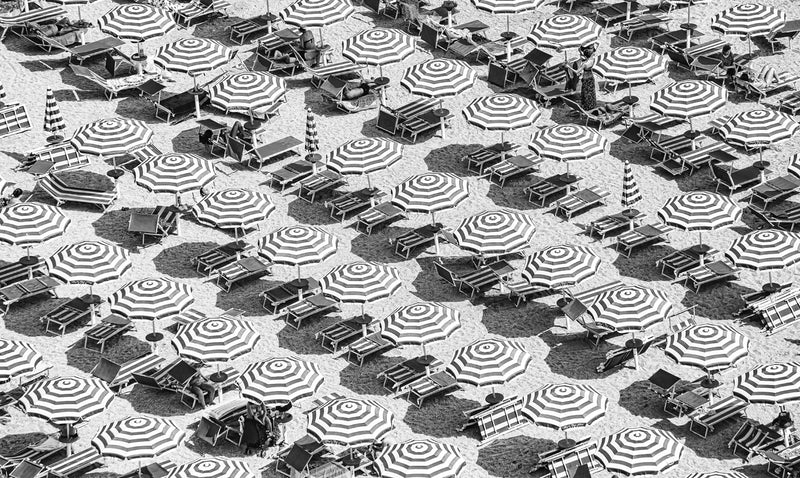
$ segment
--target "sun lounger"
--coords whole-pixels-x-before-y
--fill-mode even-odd
[[[180,5],[173,11],[177,23],[183,27],[187,27],[191,26],[193,22],[205,22],[213,16],[227,17],[227,9],[232,6],[227,0],[210,0],[206,1],[198,0],[193,0],[188,3]]]
[[[60,283],[53,278],[48,276],[41,276],[14,283],[0,289],[0,302],[4,307],[4,314],[8,314],[10,306],[20,301],[46,294],[56,299],[55,289]]]
[[[397,346],[395,344],[381,336],[379,331],[357,339],[348,345],[346,352],[347,361],[359,367],[363,367],[364,361],[371,357],[377,356]]]
[[[546,468],[549,472],[551,477],[556,478],[572,478],[576,470],[582,465],[587,466],[590,471],[595,471],[601,468],[600,462],[594,457],[597,451],[597,442],[593,437],[576,440],[576,446],[566,449],[555,448],[551,450],[536,454],[537,463],[532,472],[541,469]]]
[[[600,131],[605,127],[609,127],[625,118],[630,110],[630,105],[625,104],[620,101],[614,102],[610,102],[606,105],[612,109],[609,111],[596,109],[589,111],[583,109],[581,105],[564,95],[561,100],[571,109],[573,113],[584,119],[584,125],[595,124]]]
[[[316,173],[299,181],[298,197],[305,200],[310,203],[314,202],[318,195],[330,194],[336,188],[347,183],[343,176],[331,170],[324,170]]]
[[[357,318],[352,318],[336,322],[324,328],[315,334],[315,339],[319,341],[321,346],[332,353],[336,353],[339,348],[348,344],[358,337],[363,335],[364,328]]]
[[[797,115],[800,111],[800,92],[792,92],[780,98],[778,102],[778,108],[780,111],[788,113],[792,115]]]
[[[363,6],[375,13],[379,15],[383,15],[396,20],[400,14],[400,5],[398,2],[377,0],[364,0]]]
[[[462,388],[453,377],[444,371],[423,376],[407,384],[403,391],[410,402],[419,408],[421,408],[425,400],[437,396],[442,396],[459,390]]]
[[[340,110],[349,113],[353,113],[377,108],[381,105],[379,95],[371,91],[356,98],[349,99],[344,96],[348,83],[346,80],[331,76],[324,80],[319,87],[322,93],[323,99],[332,103]]]
[[[687,415],[690,419],[689,428],[690,431],[704,438],[715,431],[715,427],[728,420],[737,418],[743,416],[747,407],[747,402],[735,396],[731,395],[693,412]]]
[[[590,187],[574,192],[563,198],[556,201],[552,210],[555,215],[562,214],[569,220],[574,216],[594,207],[605,204],[605,200],[610,194],[608,191],[596,186],[590,186]]]
[[[687,35],[686,30],[674,30],[659,34],[649,38],[652,49],[662,54],[664,54],[667,47],[671,46],[686,47]],[[691,35],[690,46],[697,45],[698,43],[697,38],[701,37],[705,34],[699,31],[693,31]]]
[[[471,299],[482,296],[487,292],[501,283],[501,278],[496,271],[494,264],[490,265],[485,265],[474,271],[457,275],[457,283],[458,291],[466,295]]]
[[[131,376],[135,384],[158,391],[179,392],[184,385],[197,373],[197,369],[193,366],[179,358],[166,364],[162,367],[154,371],[147,371],[143,373],[132,373]]]
[[[508,155],[513,154],[521,145],[514,143],[508,143],[502,144],[498,143],[490,146],[483,147],[468,154],[460,159],[467,162],[467,169],[476,171],[480,174],[483,174],[484,168],[502,159]]]
[[[87,60],[113,51],[119,47],[125,44],[125,42],[115,37],[108,36],[102,39],[71,47],[64,45],[53,45],[69,53],[69,62],[81,65]],[[47,42],[53,41],[46,37],[40,37]]]
[[[519,58],[505,59],[505,61],[492,61],[489,65],[488,82],[504,88],[508,85],[522,81],[527,85],[536,85],[540,83],[540,80],[544,80],[549,84],[557,82],[552,80],[549,74],[559,74],[557,69],[552,69],[548,67],[548,63],[552,55],[538,48],[535,48],[524,56]],[[557,68],[563,69],[560,64]]]
[[[51,21],[56,21],[67,15],[66,10],[60,6],[53,5],[42,8],[34,8],[24,12],[20,12],[14,15],[6,15],[0,16],[0,29],[3,29],[0,33],[0,42],[4,39],[9,30],[18,29],[25,31],[29,23],[43,23]]]
[[[758,290],[754,292],[742,294],[740,296],[745,303],[745,305],[742,310],[746,309],[761,302],[765,299],[776,296],[778,294],[790,288],[793,284],[791,282],[780,284],[781,283],[774,284],[774,287]]]
[[[19,170],[24,170],[35,176],[40,176],[49,173],[63,171],[80,168],[89,164],[89,157],[78,152],[71,143],[60,143],[32,151],[28,154],[24,163],[20,166]]]
[[[118,393],[123,393],[129,389],[134,383],[132,374],[136,373],[145,375],[153,372],[159,368],[164,364],[165,360],[161,357],[150,352],[147,352],[122,364],[118,364],[107,358],[101,357],[90,373],[94,376],[106,382],[112,390]]]
[[[774,430],[751,419],[746,419],[729,442],[728,446],[736,456],[738,456],[746,462],[750,460],[757,452],[770,450],[783,443],[783,438],[780,432]]]
[[[642,13],[646,12],[647,8],[641,5],[637,2],[620,2],[612,4],[604,5],[594,10],[595,20],[598,24],[602,24],[605,29],[611,25],[628,19],[633,16],[637,16]]]
[[[736,169],[729,165],[720,164],[717,162],[710,163],[710,170],[712,178],[716,184],[715,189],[717,193],[721,186],[728,190],[730,196],[735,190],[758,184],[761,180],[761,170],[753,166],[749,166],[741,169]]]
[[[768,334],[774,333],[800,320],[800,288],[793,287],[768,296],[763,299],[750,303],[747,307],[749,314],[744,315],[743,318],[755,318],[759,320]]]
[[[327,455],[330,451],[325,445],[308,435],[306,435],[298,440],[291,446],[282,450],[278,451],[275,463],[277,472],[281,475],[288,477],[301,476],[315,476],[311,474],[312,467],[317,467],[323,456]]]
[[[773,55],[776,51],[776,47],[787,48],[787,49],[791,47],[791,43],[800,33],[800,20],[796,19],[785,21],[785,23],[781,27],[774,30],[763,37],[765,41],[767,41],[771,48]],[[781,40],[786,38],[788,44],[784,46]]]
[[[331,218],[340,218],[343,223],[349,213],[354,213],[375,205],[375,202],[383,196],[382,192],[376,188],[364,188],[359,190],[343,193],[335,196],[324,203],[325,207],[329,209]]]
[[[262,307],[273,314],[278,314],[285,308],[290,306],[302,300],[301,296],[308,295],[313,295],[317,293],[319,289],[319,282],[312,278],[307,278],[303,279],[298,279],[281,284],[261,292],[258,296],[263,297]]]
[[[523,402],[522,397],[507,397],[497,404],[485,404],[472,409],[462,411],[466,420],[459,428],[459,432],[474,426],[478,429],[481,440],[480,446],[484,446],[493,440],[529,424],[529,420],[521,413]]]
[[[757,450],[758,454],[764,457],[769,462],[767,466],[767,473],[778,478],[790,478],[795,474],[800,463],[800,441],[796,441],[790,445],[779,450],[764,450],[766,451]]]
[[[38,442],[21,447],[13,450],[0,457],[0,472],[9,472],[19,463],[26,460],[32,463],[37,463],[45,460],[53,455],[65,450],[67,445],[59,441],[56,435],[47,435]]]
[[[434,270],[436,274],[439,279],[458,289],[460,283],[460,279],[457,273],[451,270],[441,262],[441,259],[438,259],[433,262]]]
[[[587,235],[598,235],[602,241],[607,235],[626,230],[631,230],[647,216],[639,211],[636,215],[626,215],[622,213],[604,216],[589,223],[586,229]]]
[[[101,354],[103,353],[106,343],[123,335],[127,332],[134,329],[134,325],[130,320],[115,314],[111,314],[103,319],[84,333],[84,341],[83,348],[88,349],[92,343],[98,347]]]
[[[529,202],[537,202],[540,206],[544,207],[548,198],[561,195],[569,192],[570,187],[578,184],[581,179],[578,176],[570,174],[557,174],[540,180],[525,188],[525,191],[528,195]]]
[[[592,305],[599,295],[621,288],[625,285],[620,281],[613,281],[602,285],[572,294],[567,298],[565,297],[563,301],[559,306],[567,318],[573,320],[578,321]],[[607,332],[607,330],[594,327],[597,333]],[[586,332],[593,333],[588,328]],[[584,322],[587,325],[591,327],[591,324]]]
[[[683,280],[685,285],[696,292],[704,285],[722,281],[732,280],[738,278],[738,271],[734,268],[733,264],[726,260],[718,260],[711,262],[707,262],[686,271],[685,276]]]
[[[362,78],[361,73],[363,66],[355,64],[349,61],[339,61],[341,62],[330,63],[313,67],[307,67],[307,71],[311,74],[311,82],[313,86],[318,88],[329,78],[336,78],[342,80],[349,80],[356,79],[360,80]]]
[[[46,466],[46,470],[49,476],[59,478],[66,478],[82,476],[89,471],[102,466],[103,461],[102,457],[96,448],[90,446],[83,450],[72,454]]]
[[[31,129],[31,125],[25,105],[9,105],[5,106],[0,105],[0,138],[16,134],[25,132]]]
[[[621,21],[619,26],[618,35],[628,41],[632,39],[633,34],[639,31],[658,29],[660,30],[668,25],[671,20],[669,15],[658,13],[648,13],[634,16],[628,20]]]
[[[433,111],[430,111],[406,120],[399,125],[401,138],[407,139],[410,143],[416,143],[419,135],[440,128],[443,123],[445,128],[449,127],[449,123],[453,116],[452,114],[442,117],[436,116]]]
[[[755,78],[750,81],[744,81],[741,76],[737,77],[734,83],[736,89],[743,92],[745,97],[754,96],[759,102],[771,95],[787,89],[794,89],[795,85],[800,78],[800,75],[789,72],[781,72],[776,75],[775,81],[768,83]],[[750,74],[751,78],[757,76],[754,74]]]
[[[50,333],[64,335],[67,328],[76,323],[90,318],[92,314],[92,306],[81,298],[74,298],[60,305],[40,318],[40,321],[45,322],[45,332]]]
[[[4,287],[15,283],[36,277],[39,277],[45,274],[45,263],[43,258],[36,256],[32,257],[37,260],[31,266],[20,263],[19,261],[0,266],[0,287]]]
[[[531,284],[524,280],[520,280],[513,282],[503,282],[503,286],[507,291],[507,298],[518,308],[521,304],[521,303],[535,297],[540,297],[552,294],[556,292],[555,290],[543,287],[539,285]]]
[[[170,125],[175,125],[195,115],[196,111],[195,100],[198,99],[201,107],[210,101],[208,95],[204,92],[199,95],[193,93],[191,89],[184,92],[175,94],[168,97],[160,97],[154,103],[154,112],[156,118],[161,120]]]
[[[296,182],[308,177],[314,173],[314,164],[305,160],[299,160],[288,164],[274,171],[268,173],[268,182],[271,186],[279,188],[282,193],[286,188],[292,185]]]
[[[217,396],[222,398],[222,394],[227,390],[235,386],[240,374],[234,367],[225,367],[219,371],[225,378],[225,380],[214,384],[217,388]],[[191,409],[194,409],[200,400],[196,393],[192,390],[190,382],[187,380],[183,385],[178,392],[180,396],[181,403],[187,406]]]
[[[656,266],[660,268],[661,274],[670,278],[677,279],[687,271],[700,265],[701,261],[701,256],[693,246],[681,250],[675,251],[657,261]],[[720,252],[712,248],[703,255],[704,260],[710,261]]]
[[[688,48],[685,48],[686,33],[682,33],[684,42],[666,43],[662,45],[663,53],[665,53],[679,66],[689,70],[694,69],[693,63],[697,58],[713,54],[720,52],[725,43],[722,39],[714,39],[698,44],[694,44]]]
[[[70,46],[79,44],[84,37],[88,29],[88,24],[80,23],[72,21],[64,25],[58,24],[54,21],[37,23],[32,22],[27,24],[25,34],[21,36],[46,52],[51,53],[54,48],[61,49],[62,45]]]
[[[441,30],[436,28],[429,23],[426,22],[421,24],[419,38],[434,52],[439,49],[446,51],[449,43],[448,39]]]
[[[264,164],[272,162],[291,156],[299,154],[297,147],[303,145],[303,142],[292,136],[287,136],[263,145],[253,150],[253,157],[248,161],[247,165],[252,168],[251,163],[252,159],[258,160],[260,171]]]
[[[209,276],[217,272],[219,268],[232,263],[240,259],[242,255],[254,249],[254,246],[240,241],[236,241],[214,247],[190,259],[191,264],[195,265],[198,272],[204,275]]]
[[[499,183],[501,187],[504,187],[506,181],[510,179],[531,174],[539,170],[539,166],[544,160],[530,153],[523,153],[505,158],[485,169],[484,176]]]
[[[129,219],[128,231],[142,236],[142,245],[144,246],[148,238],[152,237],[159,241],[172,234],[176,234],[180,213],[172,207],[158,206],[149,213],[142,213],[132,212]]]
[[[8,473],[7,478],[45,478],[47,475],[47,471],[44,465],[40,463],[35,463],[26,459],[17,463],[15,467]]]
[[[500,39],[483,42],[479,42],[475,51],[476,55],[476,60],[481,61],[483,57],[491,63],[506,60],[511,60],[516,55],[522,52],[528,41],[526,36],[522,35],[518,35],[510,40],[510,44],[504,39]],[[510,45],[511,57],[508,57],[509,47]]]
[[[800,190],[800,178],[790,174],[770,179],[763,183],[751,189],[751,194],[749,198],[749,203],[751,206],[756,199],[763,204],[763,209],[766,209],[771,203],[778,202],[787,198]]]
[[[730,145],[714,140],[710,140],[699,146],[692,146],[691,141],[687,144],[679,141],[668,146],[664,143],[660,143],[662,148],[654,148],[653,153],[660,154],[663,159],[655,167],[675,176],[681,175],[687,172],[691,174],[713,161],[726,161],[736,159],[736,151]]]
[[[203,416],[200,419],[195,430],[194,437],[214,447],[218,444],[219,440],[226,438],[228,431],[226,424],[216,418]]]
[[[274,25],[278,23],[279,19],[277,15],[270,13],[259,15],[251,18],[245,19],[230,26],[230,32],[229,39],[236,44],[241,45],[245,43],[249,37],[260,34],[265,31],[271,31]]]
[[[431,225],[426,225],[412,230],[394,239],[390,239],[390,243],[394,245],[394,254],[408,259],[411,253],[416,250],[422,248],[426,248],[435,243],[437,234],[440,232],[443,226],[440,224],[435,224]]]
[[[793,232],[796,226],[800,226],[800,205],[789,208],[782,212],[777,212],[763,211],[757,208],[749,207],[750,211],[772,227],[786,229]]]
[[[395,393],[400,393],[404,386],[426,375],[426,373],[431,373],[439,370],[443,364],[440,360],[435,359],[429,364],[423,363],[417,358],[412,358],[399,363],[381,372],[377,376],[378,379],[382,379],[384,388],[389,391]]]
[[[376,127],[390,134],[395,135],[400,131],[400,126],[406,121],[417,116],[431,111],[437,107],[438,101],[432,98],[420,98],[396,109],[383,105],[379,109],[376,121]]]
[[[304,299],[287,307],[284,312],[283,317],[285,323],[298,331],[303,321],[311,318],[324,316],[330,313],[337,312],[339,308],[336,302],[325,297],[321,294],[317,294]]]
[[[269,274],[272,264],[269,262],[259,257],[246,257],[223,266],[219,268],[216,282],[218,286],[229,293],[234,284],[248,280],[257,279]]]
[[[404,211],[391,203],[388,202],[379,204],[360,214],[356,218],[355,228],[359,231],[363,225],[365,231],[369,236],[375,228],[382,225],[387,225],[391,222],[406,217]]]
[[[37,186],[54,200],[58,206],[62,206],[65,202],[74,202],[94,205],[105,211],[109,208],[117,197],[117,190],[96,189],[89,186],[78,186],[74,184],[68,184],[55,174],[48,174],[37,179]]]
[[[637,227],[630,231],[623,233],[617,237],[617,241],[615,249],[623,254],[627,257],[630,257],[633,251],[637,248],[662,242],[667,240],[667,235],[672,229],[657,222],[653,224],[648,224]]]

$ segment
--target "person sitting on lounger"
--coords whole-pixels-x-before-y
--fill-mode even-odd
[[[475,46],[479,46],[474,37],[474,34],[468,29],[459,29],[445,25],[443,28],[431,22],[431,24],[435,29],[442,28],[442,33],[447,39],[448,43],[452,43],[463,40]]]
[[[735,61],[735,57],[729,44],[727,44],[722,47],[721,53],[719,57],[720,61],[720,67],[725,70],[728,84],[733,84],[736,75],[738,71],[738,67]]]
[[[792,420],[791,416],[789,412],[784,410],[780,412],[774,420],[770,423],[770,427],[776,430],[781,431],[786,428],[792,424]]]
[[[216,393],[216,387],[211,383],[201,374],[198,373],[190,379],[188,386],[191,391],[197,396],[198,400],[203,408],[214,401]]]

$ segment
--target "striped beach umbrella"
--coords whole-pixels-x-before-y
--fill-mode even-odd
[[[0,83],[0,105],[3,105],[6,97],[6,94],[5,89],[2,83]]]
[[[223,229],[234,229],[238,236],[238,231],[254,227],[268,218],[275,208],[269,196],[261,192],[243,189],[226,189],[228,190],[217,191],[207,195],[196,204],[193,211],[198,221],[211,227],[217,227]]]
[[[209,91],[209,95],[211,104],[226,111],[242,111],[249,112],[252,120],[252,112],[283,100],[285,96],[287,87],[285,80],[268,73],[247,71],[230,75],[214,85]]]
[[[253,478],[256,476],[251,470],[249,465],[243,461],[226,458],[212,457],[198,459],[191,462],[179,465],[172,469],[165,478]]]
[[[271,262],[277,264],[294,265],[298,266],[298,275],[300,265],[315,263],[323,261],[335,254],[338,249],[338,237],[316,226],[297,225],[284,227],[276,230],[261,238],[259,242],[259,254]]]
[[[307,28],[316,27],[323,27],[343,20],[347,18],[354,12],[354,8],[350,2],[346,0],[298,0],[293,3],[280,12],[281,19],[288,25]]]
[[[465,61],[453,59],[440,59],[436,58],[409,67],[404,71],[401,83],[410,93],[426,97],[441,98],[458,95],[473,86],[477,77],[477,72],[470,67]]]
[[[633,174],[632,168],[629,160],[626,160],[624,164],[623,181],[622,188],[621,205],[629,212],[635,204],[643,200],[643,198],[641,194],[637,183]]]
[[[749,53],[752,53],[751,37],[759,35],[767,35],[783,27],[786,22],[786,13],[770,5],[751,3],[744,3],[727,9],[715,15],[711,23],[711,29],[722,34],[745,36],[748,40]]]
[[[362,261],[357,261],[335,267],[319,281],[324,295],[340,302],[355,303],[360,303],[364,316],[364,304],[389,297],[395,293],[402,285],[397,269],[384,264]]]
[[[635,332],[644,330],[665,320],[670,314],[672,310],[672,304],[664,292],[641,286],[626,286],[614,290],[601,293],[596,299],[587,312],[597,325],[612,331],[623,332]]]
[[[462,178],[450,173],[438,172],[431,172],[413,176],[407,179],[391,190],[392,197],[391,202],[406,211],[429,213],[433,216],[435,212],[454,207],[469,197],[468,183]]]
[[[50,275],[68,283],[84,283],[92,285],[103,282],[117,279],[131,268],[132,264],[130,258],[129,251],[116,245],[101,241],[83,241],[62,247],[45,261]]]
[[[177,26],[171,14],[165,9],[145,4],[127,4],[118,6],[109,11],[97,20],[98,27],[102,32],[120,39],[129,40],[139,43],[151,39],[160,37],[168,33]]]
[[[772,404],[782,405],[800,400],[800,362],[784,362],[760,365],[737,377],[734,382],[733,394],[738,397],[751,403]]]
[[[129,282],[109,297],[111,312],[119,314],[130,319],[144,319],[155,320],[174,316],[179,314],[194,303],[191,286],[166,278],[151,278]]]
[[[64,233],[71,221],[58,207],[35,202],[28,202],[16,204],[0,209],[0,241],[14,245],[28,245],[40,243],[59,236]]]
[[[567,163],[567,174],[569,174],[569,162],[587,160],[603,155],[608,149],[608,140],[595,129],[586,126],[571,124],[563,124],[543,128],[533,133],[528,147],[538,155],[543,158]]]
[[[106,424],[101,428],[91,442],[101,455],[125,459],[136,459],[157,457],[176,448],[184,441],[186,434],[184,427],[180,427],[172,421],[165,418],[144,416],[134,416]]]
[[[246,354],[252,351],[261,337],[254,329],[252,324],[244,320],[220,317],[216,317],[193,322],[182,327],[172,340],[172,344],[179,356],[203,363],[220,363],[229,361]]]
[[[651,96],[650,109],[665,116],[689,121],[690,125],[693,118],[716,112],[727,104],[728,93],[726,88],[706,80],[683,80],[666,86],[658,90]]]
[[[686,476],[686,478],[749,478],[745,474],[740,472],[734,471],[727,471],[723,472],[717,472],[697,473],[693,473]]]
[[[495,14],[515,14],[537,9],[546,2],[543,0],[473,0],[473,3],[477,9],[489,12]],[[511,30],[510,29],[507,24],[507,30]]]
[[[601,263],[601,259],[588,247],[580,245],[565,244],[548,247],[533,253],[528,257],[525,267],[522,272],[522,278],[526,280],[531,284],[553,289],[559,289],[575,285],[592,276],[596,273]]]
[[[62,141],[63,137],[60,133],[66,129],[66,125],[51,87],[47,89],[46,103],[44,117],[44,123],[43,128],[45,132],[50,134],[47,141],[54,142]]]
[[[456,446],[429,439],[417,439],[395,444],[388,444],[376,461],[375,464],[382,478],[409,478],[413,477],[426,478],[456,478],[466,466],[466,461]]]
[[[659,218],[666,224],[687,231],[699,231],[700,246],[704,248],[702,240],[702,231],[711,231],[729,226],[741,219],[743,211],[732,199],[719,194],[707,192],[693,192],[671,197],[658,212]]]
[[[453,230],[453,235],[457,243],[461,248],[479,255],[502,255],[523,250],[530,246],[535,230],[535,223],[532,217],[522,213],[509,210],[497,210],[493,211],[486,211],[466,218]]]
[[[87,154],[110,157],[125,154],[143,147],[150,143],[154,133],[143,121],[126,118],[112,118],[94,121],[78,128],[71,139],[72,145],[82,153]]]
[[[18,403],[28,415],[44,419],[57,424],[73,424],[105,410],[113,400],[115,396],[104,381],[96,378],[58,377],[39,381],[29,387]]]
[[[642,428],[627,428],[602,438],[599,442],[596,457],[609,472],[617,472],[628,476],[649,474],[653,475],[662,473],[678,464],[685,447],[673,434],[667,431],[658,429],[641,427]]]
[[[397,142],[381,138],[362,138],[344,143],[331,152],[328,158],[327,167],[343,175],[349,175],[366,174],[369,182],[369,174],[387,168],[402,159],[403,153],[403,147]]]
[[[307,433],[321,442],[341,445],[350,447],[368,444],[383,438],[394,428],[394,414],[373,400],[350,398],[337,398],[320,407],[313,410],[308,414],[308,420]]]
[[[800,234],[781,230],[756,230],[735,239],[725,255],[737,266],[759,271],[770,271],[770,284],[772,283],[771,276],[772,271],[788,268],[800,262]]]
[[[171,153],[152,156],[133,170],[135,182],[149,191],[157,193],[167,193],[177,195],[188,192],[201,189],[215,179],[216,175],[215,167],[213,162],[199,156],[188,153]]]
[[[667,336],[664,353],[680,364],[687,365],[699,368],[707,372],[710,378],[713,372],[725,369],[735,364],[748,355],[750,342],[749,338],[731,326],[726,324],[707,323],[694,325]]]
[[[342,56],[347,59],[357,64],[375,65],[381,67],[381,77],[382,75],[382,66],[388,64],[402,61],[416,51],[416,40],[401,29],[376,27],[359,33],[345,40],[342,49]]]
[[[235,51],[214,40],[191,37],[182,39],[162,46],[157,50],[153,60],[156,65],[170,71],[186,73],[195,77],[200,74],[225,66],[231,59]]]
[[[282,404],[294,402],[313,395],[320,387],[324,380],[317,363],[300,359],[296,357],[276,357],[265,361],[249,364],[237,382],[242,396],[255,402],[270,404]]]
[[[469,124],[488,130],[501,131],[501,143],[505,145],[504,132],[528,127],[536,123],[541,116],[541,112],[534,101],[514,94],[505,94],[501,93],[478,98],[469,103],[462,113]]]
[[[719,134],[728,142],[748,148],[764,148],[784,140],[790,139],[800,128],[800,124],[785,113],[769,109],[760,109],[734,114],[719,130]]]
[[[17,375],[24,374],[33,371],[42,362],[42,355],[26,342],[4,339],[0,339],[0,383],[7,382]]]
[[[791,156],[789,163],[787,167],[787,173],[794,175],[796,177],[800,178],[800,153],[796,153]]]
[[[514,341],[490,338],[478,340],[455,351],[450,363],[445,370],[458,381],[480,387],[490,386],[492,390],[490,397],[498,398],[493,388],[497,385],[501,385],[523,374],[532,360],[532,356],[527,352],[522,344]]]
[[[667,71],[667,58],[650,49],[639,47],[627,46],[614,49],[599,55],[594,63],[593,70],[607,81],[634,83],[650,81],[657,76]]]
[[[77,6],[78,11],[78,15],[79,21],[82,21],[81,10],[81,5],[86,5],[90,4],[95,3],[96,0],[47,0],[48,2],[66,6],[67,5],[73,5]]]
[[[537,46],[541,48],[567,49],[580,46],[584,44],[597,41],[603,29],[595,22],[584,16],[568,14],[561,14],[536,22],[528,35],[528,39]]]
[[[538,425],[561,430],[571,428],[588,426],[605,416],[608,405],[608,399],[589,385],[566,383],[546,384],[534,392],[525,396],[521,411],[530,421]]]
[[[309,154],[317,152],[319,149],[319,141],[316,120],[310,108],[307,107],[305,138],[305,151]]]
[[[423,356],[428,356],[425,348],[426,344],[436,341],[444,340],[461,327],[460,312],[436,302],[418,302],[397,309],[380,322],[381,336],[399,345],[423,345]]]

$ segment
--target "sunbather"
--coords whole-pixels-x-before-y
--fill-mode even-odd
[[[71,20],[65,17],[60,19],[55,22],[46,24],[41,24],[38,26],[38,30],[43,36],[50,37],[58,37],[72,32],[76,32],[81,29],[77,24],[73,24]]]
[[[370,86],[369,81],[363,80],[359,83],[349,82],[346,84],[342,93],[342,98],[346,100],[354,100],[362,97],[370,93]]]
[[[20,203],[23,192],[20,188],[15,188],[9,195],[0,199],[0,207],[6,207],[14,205]]]
[[[203,408],[207,407],[207,403],[213,403],[216,393],[216,387],[201,374],[199,373],[190,379],[188,386],[191,391],[198,397],[198,400]]]

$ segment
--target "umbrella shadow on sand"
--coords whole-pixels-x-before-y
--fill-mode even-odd
[[[212,242],[188,242],[164,249],[154,257],[153,261],[156,271],[162,274],[178,278],[196,278],[199,274],[189,259],[220,245]]]
[[[487,198],[491,200],[498,208],[508,208],[520,210],[535,209],[538,205],[528,201],[528,194],[523,190],[529,185],[536,181],[537,177],[530,175],[524,177],[508,180],[503,187],[491,181],[487,194]]]
[[[363,395],[384,396],[389,392],[382,387],[382,379],[376,378],[379,373],[404,360],[402,357],[393,357],[379,356],[367,360],[361,368],[351,362],[340,371],[340,384],[355,393]],[[347,361],[346,354],[339,359]]]
[[[278,284],[278,281],[269,280],[267,275],[267,277],[235,284],[228,293],[220,288],[217,294],[216,306],[224,311],[228,309],[235,308],[244,311],[244,316],[264,316],[266,313],[261,304],[260,292]],[[215,283],[215,279],[209,279],[208,282]]]
[[[416,259],[420,267],[420,272],[411,283],[416,293],[414,294],[424,301],[431,301],[446,302],[463,300],[465,296],[459,293],[456,288],[451,285],[446,283],[438,278],[433,262],[439,259],[434,256],[428,256]],[[443,262],[447,265],[448,269],[457,271],[462,270],[466,271],[475,269],[465,262],[463,267],[455,263],[452,258],[442,257]]]
[[[310,203],[299,197],[289,202],[287,210],[287,215],[302,224],[309,225],[329,225],[338,223],[338,221],[330,217],[328,208],[322,207],[322,199],[314,203]]]
[[[433,397],[426,399],[421,408],[410,404],[403,420],[414,433],[431,436],[435,438],[456,437],[472,433],[472,431],[459,431],[464,421],[463,411],[473,409],[482,404],[474,400],[461,398],[454,395],[446,395]]]
[[[540,335],[551,329],[555,320],[560,314],[560,310],[534,301],[524,302],[518,309],[509,301],[504,301],[492,306],[486,307],[483,312],[482,322],[489,333],[500,335],[507,338],[526,338]]]
[[[660,245],[658,246],[643,247],[634,251],[629,258],[621,254],[613,261],[611,265],[616,268],[620,276],[633,278],[646,282],[654,282],[664,280],[665,277],[661,275],[659,267],[655,265],[658,260],[677,251],[668,245]],[[616,242],[612,242],[606,248],[615,251]]]
[[[299,330],[295,330],[292,326],[286,325],[276,334],[279,347],[289,350],[300,355],[325,355],[329,353],[318,342],[315,337],[316,332],[342,319],[338,317],[328,317],[323,319],[319,319],[313,318],[304,320]],[[282,317],[277,317],[273,320],[282,320]]]
[[[455,174],[461,176],[469,173],[466,168],[467,164],[460,159],[471,153],[484,147],[484,145],[474,143],[472,144],[449,144],[445,146],[431,150],[423,159],[430,172],[446,172]]]
[[[128,231],[129,220],[132,212],[136,212],[146,214],[153,212],[151,208],[123,208],[121,209],[108,211],[92,223],[95,233],[98,237],[119,245],[128,249],[134,249],[141,245],[141,236],[135,235]]]
[[[97,349],[93,349],[84,348],[82,338],[71,346],[66,352],[67,364],[80,370],[89,374],[98,363],[101,358],[105,358],[117,364],[123,364],[128,361],[150,352],[151,348],[149,344],[138,339],[130,335],[124,335],[117,340],[107,344],[102,355]]]
[[[605,360],[605,351],[592,348],[591,344],[584,340],[585,332],[580,326],[574,323],[569,331],[555,327],[539,336],[546,344],[549,350],[544,360],[553,373],[559,374],[577,380],[597,379],[596,367]]]
[[[695,314],[701,316],[714,320],[728,320],[745,305],[740,296],[752,293],[756,291],[733,282],[727,283],[709,284],[702,287],[699,293],[688,289],[681,303],[685,307],[690,307],[695,306]]]
[[[5,456],[12,455],[12,452],[19,450],[29,445],[32,445],[40,442],[47,438],[47,435],[41,432],[32,432],[28,433],[8,434],[0,437],[0,455]]]
[[[412,228],[391,227],[391,226],[370,235],[360,234],[350,241],[351,252],[366,261],[385,263],[396,263],[408,260],[403,257],[394,253],[394,245],[390,244],[389,239],[398,237],[412,230]],[[408,259],[412,259],[416,256],[423,254],[425,248],[421,247],[414,250]],[[433,250],[433,246],[427,249]]]
[[[551,440],[536,438],[524,435],[520,435],[496,440],[484,447],[480,448],[476,464],[488,472],[488,476],[507,478],[528,478],[531,474],[531,470],[535,465],[536,453],[554,449],[556,444]]]
[[[0,319],[0,323],[7,329],[16,333],[30,337],[43,337],[48,335],[41,321],[35,319],[43,316],[68,299],[55,299],[39,300],[39,298],[33,298],[15,304],[10,308],[9,312]]]
[[[623,408],[633,415],[654,419],[663,419],[666,413],[663,408],[663,400],[657,400],[657,394],[649,388],[650,381],[644,380],[639,380],[620,390],[618,402],[619,406]]]

